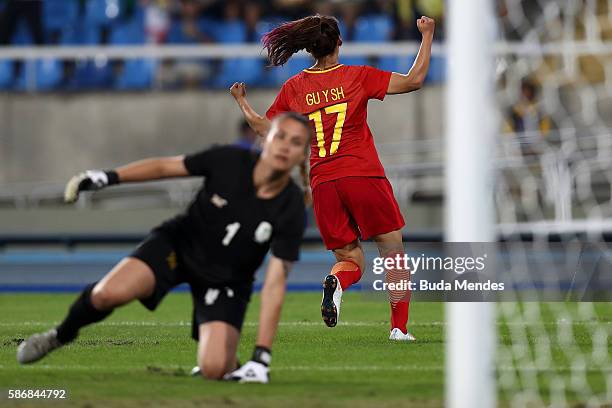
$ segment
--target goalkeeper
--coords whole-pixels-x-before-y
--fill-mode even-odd
[[[76,201],[81,190],[97,190],[112,184],[176,177],[205,176],[205,182],[186,212],[154,228],[145,240],[127,257],[122,260],[101,280],[86,287],[70,308],[66,317],[60,325],[44,333],[33,335],[18,346],[17,359],[22,364],[37,362],[50,352],[74,340],[83,326],[101,321],[110,315],[114,309],[137,299],[150,310],[154,310],[169,291],[185,281],[191,286],[194,309],[193,337],[198,341],[197,362],[199,371],[205,378],[267,383],[273,338],[277,329],[286,288],[286,280],[293,262],[297,260],[305,222],[303,191],[291,180],[290,171],[306,159],[312,133],[308,121],[299,114],[287,113],[277,116],[265,140],[261,154],[233,147],[218,147],[191,155],[143,160],[109,171],[91,170],[76,176],[66,185],[65,200],[71,202]],[[262,290],[258,334],[252,359],[240,368],[236,356],[241,327],[251,295],[255,271],[262,263],[269,249],[271,254]]]

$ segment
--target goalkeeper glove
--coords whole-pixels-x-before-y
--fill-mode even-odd
[[[119,178],[117,172],[113,170],[101,171],[103,170],[89,170],[75,176],[70,179],[65,188],[64,197],[64,202],[71,203],[77,201],[80,191],[92,191],[99,190],[107,186],[119,183]]]
[[[225,375],[224,380],[235,381],[242,383],[258,383],[267,384],[269,381],[269,365],[271,361],[271,352],[268,348],[260,346],[256,346],[253,354],[252,359],[238,369]]]

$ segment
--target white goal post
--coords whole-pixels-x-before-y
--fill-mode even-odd
[[[448,60],[446,107],[447,125],[446,129],[445,230],[445,242],[490,242],[494,240],[494,221],[492,181],[492,160],[495,149],[494,138],[497,133],[495,120],[493,52],[495,21],[492,2],[488,0],[450,0],[448,4],[447,56]],[[496,405],[494,362],[495,331],[494,305],[487,303],[451,302],[446,305],[446,406],[457,408],[488,408]]]

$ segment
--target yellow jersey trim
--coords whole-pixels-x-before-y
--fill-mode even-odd
[[[339,68],[343,66],[343,64],[339,64],[335,66],[328,69],[322,70],[315,70],[305,69],[302,71],[309,73],[315,74],[319,74],[329,72]]]

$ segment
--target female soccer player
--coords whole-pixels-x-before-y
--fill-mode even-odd
[[[360,279],[364,266],[364,256],[359,239],[373,239],[377,244],[382,257],[403,254],[401,231],[404,221],[376,151],[371,132],[366,122],[368,100],[373,98],[383,100],[386,94],[401,94],[418,90],[422,85],[428,70],[435,23],[431,18],[422,17],[415,22],[423,37],[418,54],[408,74],[386,72],[367,66],[347,66],[339,63],[339,52],[342,42],[336,18],[316,15],[283,24],[265,35],[262,40],[272,66],[284,65],[294,53],[304,49],[316,59],[314,65],[289,79],[282,87],[274,102],[264,117],[257,114],[247,102],[245,84],[236,82],[230,89],[250,125],[259,135],[265,135],[272,119],[281,112],[295,111],[306,115],[314,125],[316,137],[311,143],[310,172],[315,217],[326,247],[334,252],[337,262],[325,278],[321,310],[323,319],[328,326],[333,327],[338,321],[342,291]],[[414,340],[407,330],[410,291],[390,291],[391,327],[390,340]],[[398,282],[409,277],[408,270],[392,269],[387,272],[387,281]]]
[[[35,362],[53,350],[74,340],[83,326],[103,320],[116,308],[137,299],[150,310],[154,310],[172,288],[183,282],[190,283],[194,306],[194,338],[199,338],[197,357],[198,365],[203,376],[212,379],[231,379],[249,382],[268,382],[268,366],[271,360],[271,346],[276,332],[284,297],[286,279],[293,262],[297,260],[304,227],[304,199],[302,191],[291,179],[290,173],[294,167],[306,159],[312,131],[307,119],[297,113],[284,113],[273,120],[260,154],[235,147],[218,147],[191,155],[143,160],[109,171],[88,171],[73,178],[67,185],[65,201],[74,202],[82,190],[95,190],[121,182],[136,182],[174,177],[205,176],[204,184],[186,212],[156,227],[132,254],[121,261],[100,281],[87,287],[73,304],[63,322],[48,332],[34,335],[20,345],[17,352],[17,360],[23,364]],[[262,263],[270,247],[272,252],[261,295],[261,305],[256,346],[251,361],[238,369],[236,355],[241,327],[251,294],[255,271]]]

